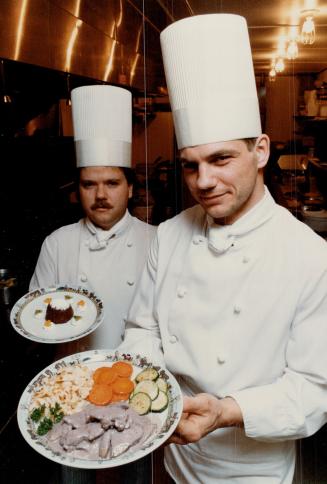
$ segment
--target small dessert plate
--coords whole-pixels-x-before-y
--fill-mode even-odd
[[[81,287],[60,286],[45,288],[39,288],[28,293],[19,299],[12,308],[10,318],[12,326],[21,336],[34,341],[44,343],[60,343],[72,341],[83,337],[91,333],[102,323],[104,316],[103,304],[100,298],[95,294]],[[65,323],[58,324],[46,319],[46,310],[50,301],[54,302],[56,299],[65,300],[70,304],[73,310],[73,315],[71,319]]]

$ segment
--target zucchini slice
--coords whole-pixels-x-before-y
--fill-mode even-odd
[[[156,381],[156,383],[158,386],[159,390],[165,393],[169,392],[168,391],[168,383],[163,378],[159,377]]]
[[[138,393],[133,395],[130,399],[129,403],[132,408],[140,415],[145,415],[150,412],[151,408],[151,401],[150,397],[146,394],[141,392]]]
[[[167,393],[164,392],[160,390],[159,391],[158,397],[154,400],[152,402],[151,407],[151,411],[154,412],[161,412],[165,410],[167,408],[169,401]]]
[[[149,380],[156,381],[159,376],[158,371],[155,369],[151,367],[146,369],[141,372],[136,376],[135,381],[138,383],[144,380]]]
[[[153,381],[149,380],[145,380],[140,382],[136,385],[136,386],[134,390],[134,395],[135,395],[140,392],[143,393],[147,394],[150,398],[151,400],[155,400],[157,398],[159,391],[158,385]]]

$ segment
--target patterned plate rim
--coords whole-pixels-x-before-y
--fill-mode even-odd
[[[182,394],[178,383],[174,376],[167,370],[159,366],[153,364],[145,357],[138,354],[134,355],[127,353],[119,353],[118,351],[102,350],[90,350],[65,357],[53,363],[37,374],[26,387],[19,401],[17,412],[17,418],[20,431],[24,438],[31,447],[45,457],[59,464],[77,468],[94,469],[99,469],[115,467],[135,461],[152,452],[163,444],[172,434],[177,426],[182,414],[183,403]],[[169,403],[167,415],[159,432],[148,442],[140,449],[136,451],[130,450],[115,458],[100,460],[91,460],[68,456],[54,452],[45,446],[41,439],[35,434],[28,412],[30,399],[35,387],[46,377],[54,374],[61,368],[71,366],[75,364],[106,363],[114,362],[120,360],[125,360],[142,369],[153,367],[159,372],[160,377],[164,378],[168,383]]]
[[[91,333],[103,322],[104,316],[103,302],[96,294],[82,287],[78,286],[75,287],[71,285],[54,285],[54,286],[43,288],[39,288],[29,292],[24,295],[16,302],[11,310],[10,316],[10,320],[13,327],[20,335],[30,340],[43,343],[61,343],[73,341],[81,338]],[[52,292],[72,292],[75,294],[79,294],[89,299],[95,305],[97,312],[96,318],[88,328],[79,334],[68,338],[53,338],[51,339],[39,337],[28,332],[21,323],[21,314],[24,308],[35,299],[46,295]]]

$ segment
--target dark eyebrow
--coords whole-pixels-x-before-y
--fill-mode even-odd
[[[217,150],[217,151],[209,155],[206,159],[206,161],[210,162],[220,157],[227,157],[225,156],[232,157],[236,157],[240,155],[240,151],[239,151],[235,149],[220,149],[222,150]]]
[[[236,157],[240,155],[240,151],[235,149],[222,149],[210,154],[207,158],[206,156],[205,161],[210,162],[216,160],[217,158],[224,157]],[[179,156],[182,163],[192,163],[196,162],[195,160],[184,158],[183,156]]]

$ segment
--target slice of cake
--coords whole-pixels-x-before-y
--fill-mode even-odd
[[[72,308],[70,304],[67,300],[63,299],[52,299],[49,303],[47,307],[45,319],[51,321],[56,324],[62,324],[68,322],[72,318],[74,313]]]

